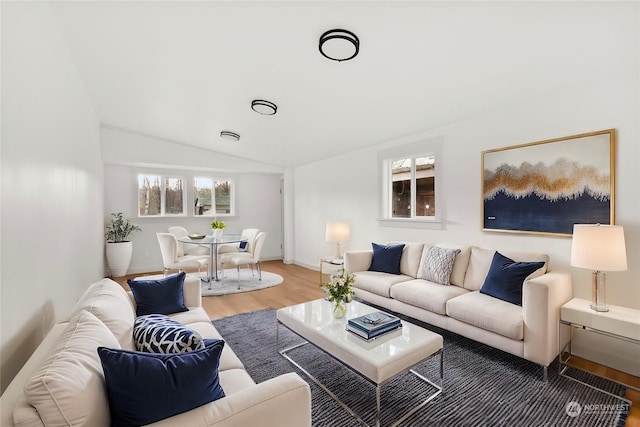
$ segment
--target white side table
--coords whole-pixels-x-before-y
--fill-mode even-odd
[[[569,340],[565,347],[560,349],[559,360],[559,374],[578,382],[630,403],[628,400],[583,382],[566,374],[568,368],[581,369],[568,363],[572,356],[571,347],[572,331],[577,328],[640,345],[640,310],[610,305],[608,312],[596,312],[590,308],[590,301],[578,298],[574,298],[561,307],[560,318],[560,325],[568,325],[570,330]],[[640,391],[637,387],[606,377],[602,377],[634,390]],[[588,372],[593,375],[601,376],[592,372]]]
[[[344,258],[337,258],[333,256],[320,257],[320,283],[324,283],[323,276],[325,274],[337,274],[342,267],[344,263]]]

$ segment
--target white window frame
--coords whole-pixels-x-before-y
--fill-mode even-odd
[[[193,177],[192,183],[193,187],[193,198],[195,201],[195,193],[196,189],[195,182],[198,179],[211,179],[212,183],[211,193],[212,201],[212,213],[204,215],[196,215],[195,205],[193,208],[192,216],[196,218],[230,217],[236,216],[235,202],[236,198],[236,183],[234,179],[225,177],[205,176],[199,175]],[[230,183],[230,213],[216,213],[215,202],[215,182],[226,181]]]
[[[186,203],[188,190],[185,177],[177,175],[169,175],[157,173],[139,173],[137,177],[136,186],[136,194],[137,216],[140,218],[176,217],[183,217],[187,216],[187,207]],[[140,185],[140,176],[151,176],[160,178],[160,215],[140,215],[140,201],[139,197]],[[172,214],[166,213],[166,179],[182,179],[182,213],[178,214]]]
[[[443,229],[444,222],[443,207],[443,183],[442,178],[443,164],[442,157],[443,137],[435,137],[391,148],[378,152],[378,156],[380,176],[380,215],[378,219],[380,225],[390,227],[422,228],[431,229]],[[415,173],[415,167],[412,167],[411,178],[411,192],[413,200],[411,204],[411,216],[407,218],[392,217],[392,161],[400,159],[413,159],[411,164],[415,166],[415,158],[435,156],[435,177],[434,181],[435,203],[434,216],[427,216],[415,217],[416,182]]]

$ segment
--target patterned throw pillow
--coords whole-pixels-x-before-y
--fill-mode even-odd
[[[152,353],[184,353],[204,348],[204,342],[202,337],[196,332],[188,328],[182,324],[164,315],[156,314],[152,314],[137,317],[135,321],[133,335],[137,350]]]
[[[456,256],[462,251],[459,249],[450,249],[433,246],[424,249],[419,269],[417,278],[431,281],[439,284],[446,285],[450,285],[450,278]]]

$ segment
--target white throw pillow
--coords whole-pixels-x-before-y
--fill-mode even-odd
[[[133,329],[134,321],[136,316],[135,309],[131,300],[121,285],[109,279],[103,279],[91,285],[75,305],[70,313],[77,313],[83,310],[89,311],[97,317],[117,338],[122,348],[133,350],[135,348],[133,340]]]
[[[118,341],[108,328],[92,314],[84,310],[71,319],[55,347],[25,385],[24,393],[29,404],[35,407],[44,425],[51,426],[110,426],[110,414],[103,371],[97,348],[101,346],[120,348]]]
[[[462,251],[459,249],[449,249],[436,246],[425,247],[422,256],[417,278],[426,280],[443,285],[449,285],[451,276],[456,256]]]

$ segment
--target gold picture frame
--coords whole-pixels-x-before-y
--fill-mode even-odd
[[[564,236],[572,236],[573,224],[614,224],[615,212],[615,167],[614,163],[615,143],[615,128],[483,151],[481,155],[482,187],[482,230],[486,231]]]

